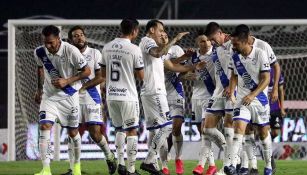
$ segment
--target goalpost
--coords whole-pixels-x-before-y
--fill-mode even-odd
[[[62,39],[67,39],[67,33],[70,27],[76,25],[80,25],[84,26],[89,45],[98,49],[102,49],[105,43],[109,42],[120,34],[119,26],[120,20],[9,20],[8,23],[8,147],[8,160],[12,161],[17,160],[28,159],[26,151],[29,124],[38,122],[38,105],[34,102],[33,97],[36,87],[37,82],[36,77],[36,63],[33,56],[34,49],[42,44],[40,40],[40,36],[42,28],[47,25],[55,25],[61,27],[61,31]],[[289,109],[289,115],[294,116],[307,116],[307,106],[306,102],[307,90],[307,20],[289,19],[285,20],[163,20],[168,34],[173,38],[178,32],[189,31],[190,35],[184,37],[178,44],[184,48],[195,47],[194,37],[198,30],[205,27],[210,21],[216,21],[223,27],[225,32],[230,33],[237,24],[246,24],[250,26],[253,35],[268,42],[272,47],[282,67],[286,83],[286,98]],[[190,99],[192,90],[190,81],[184,84],[187,98],[186,109],[186,116],[191,113]],[[139,36],[136,43],[139,43],[140,39],[144,34],[145,26],[148,20],[139,20],[141,28]],[[54,144],[56,151],[54,159],[59,159],[59,154],[60,148],[59,141],[54,140],[58,143]],[[59,128],[55,131],[59,132]],[[59,138],[58,134],[55,138]]]

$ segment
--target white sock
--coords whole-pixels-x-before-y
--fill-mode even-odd
[[[42,161],[43,167],[44,168],[50,168],[50,162],[51,154],[50,135],[50,130],[40,130],[39,145],[40,156]]]
[[[110,159],[114,158],[113,157],[113,155],[110,149],[105,137],[102,135],[101,141],[98,143],[96,143],[100,148],[103,152],[104,153],[107,160]]]
[[[223,165],[226,166],[230,166],[231,162],[230,154],[230,150],[229,150],[233,142],[234,133],[234,129],[232,128],[225,127],[224,129],[224,133],[226,142],[226,147],[224,153],[224,158]]]
[[[179,136],[176,136],[172,135],[173,147],[174,145],[175,152],[175,156],[176,154],[175,160],[180,159],[181,159],[182,155],[183,138],[183,137],[182,133],[181,132]]]
[[[204,129],[204,131],[205,135],[208,135],[211,141],[215,143],[218,147],[224,151],[226,146],[226,141],[224,136],[220,131],[215,128],[208,128]]]
[[[70,165],[70,169],[73,170],[74,166],[74,150],[73,152],[74,148],[74,145],[72,140],[68,135],[68,152]]]
[[[244,139],[244,135],[242,139],[242,144],[240,144],[238,154],[236,157],[236,165],[241,164],[241,160],[243,148],[243,145],[245,141]]]
[[[73,146],[74,159],[74,163],[78,163],[80,162],[81,148],[81,137],[78,131],[78,134],[74,137],[72,138],[71,136],[70,139],[72,140]]]
[[[212,146],[211,146],[208,159],[209,165],[210,166],[215,166],[214,154],[212,148]]]
[[[272,149],[272,140],[269,132],[268,135],[264,140],[261,140],[263,147],[263,152],[265,163],[265,167],[271,169],[272,169],[271,165]]]
[[[241,163],[241,167],[244,168],[249,168],[248,163],[249,165],[248,157],[246,152],[245,149],[242,153],[242,156],[241,161],[242,159]]]
[[[123,132],[119,132],[119,130],[116,134],[115,142],[116,150],[117,154],[118,164],[125,166],[124,155],[124,150],[125,142],[126,134]]]
[[[160,157],[162,168],[167,168],[167,164],[168,162],[167,158],[168,154],[168,147],[167,140],[165,140],[165,141],[162,145],[160,149]]]
[[[201,145],[199,155],[199,161],[198,165],[202,165],[200,166],[204,167],[207,160],[209,156],[210,152],[211,145],[212,141],[211,143],[209,136],[202,134],[201,141]]]
[[[238,153],[240,148],[240,146],[242,143],[243,135],[239,134],[234,134],[233,143],[230,149],[231,153],[231,164],[234,166],[236,166]]]
[[[152,163],[154,163],[154,158],[155,160],[158,154],[158,150],[159,151],[162,145],[165,141],[168,135],[171,133],[172,129],[170,126],[165,126],[165,127],[158,129],[158,131],[154,136],[152,140],[152,142],[150,148],[149,148],[147,157],[146,157],[144,162],[147,164]]]
[[[134,173],[135,171],[135,165],[136,157],[138,149],[137,150],[138,140],[138,136],[128,136],[127,139],[127,169],[130,173]]]
[[[245,146],[247,155],[249,160],[249,164],[251,168],[257,169],[257,163],[256,150],[256,146],[255,141],[254,134],[249,134],[251,135],[246,135],[245,138]]]
[[[147,142],[148,149],[148,151],[151,146],[152,141],[155,135],[156,134],[157,134],[159,130],[152,130],[148,132],[150,133],[149,134]],[[158,156],[155,156],[155,158],[154,162],[153,162],[156,169],[158,170],[160,169],[158,161]]]

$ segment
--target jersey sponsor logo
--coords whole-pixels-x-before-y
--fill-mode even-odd
[[[114,43],[111,47],[114,49],[122,49],[124,47],[122,45],[118,43]]]
[[[91,61],[92,57],[91,55],[86,55],[85,58],[86,61]]]
[[[117,96],[126,96],[127,94],[128,89],[126,88],[120,88],[112,86],[109,86],[108,91],[108,95]]]
[[[124,121],[125,125],[128,127],[133,126],[135,123],[135,118],[130,118],[132,119],[128,119]]]

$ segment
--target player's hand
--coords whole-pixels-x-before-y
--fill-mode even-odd
[[[79,90],[79,93],[83,93],[86,89],[83,85]]]
[[[229,98],[231,95],[230,89],[228,85],[225,89],[224,87],[223,96],[224,97],[225,97]]]
[[[286,112],[285,109],[281,109],[281,116],[284,117],[286,116]]]
[[[195,53],[194,49],[190,48],[188,48],[185,53],[185,56],[188,57],[193,57],[191,56]]]
[[[278,99],[278,89],[274,88],[273,89],[271,93],[270,92],[270,97],[272,102],[276,102]]]
[[[250,95],[245,96],[242,101],[242,104],[246,106],[249,106],[254,99],[255,97],[256,96],[252,94],[248,94]]]
[[[176,37],[175,36],[176,42],[178,41],[184,36],[190,33],[191,32],[180,32],[182,33],[178,33]]]
[[[201,70],[205,68],[206,64],[206,62],[204,61],[200,61],[202,62],[198,62],[195,67],[196,70]]]
[[[59,78],[51,80],[52,85],[59,89],[63,88],[68,85],[68,83],[67,79],[62,78]]]
[[[43,94],[42,90],[38,90],[35,92],[34,99],[37,104],[40,104],[42,99],[42,94]]]
[[[229,98],[228,96],[228,100],[230,100],[234,106],[235,102],[236,104],[236,96],[235,98],[234,94],[231,94]]]

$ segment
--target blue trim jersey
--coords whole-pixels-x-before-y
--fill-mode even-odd
[[[37,65],[44,68],[44,77],[43,94],[42,99],[48,99],[53,101],[57,101],[61,100],[66,99],[71,96],[81,88],[81,82],[77,81],[61,89],[56,88],[52,85],[51,80],[57,78],[63,78],[67,79],[77,74],[79,70],[85,67],[87,63],[84,57],[76,47],[66,42],[62,41],[60,47],[56,54],[52,54],[48,52],[47,48],[44,46],[37,47],[34,52],[34,56],[37,61]]]
[[[141,51],[139,47],[131,43],[130,39],[121,38],[117,38],[110,42],[105,45],[102,51],[102,59],[101,66],[106,66],[106,90],[107,100],[128,101],[138,101],[138,95],[136,87],[136,80],[134,76],[134,71],[137,70],[143,69],[144,65]]]
[[[149,52],[151,48],[158,47],[156,43],[152,38],[146,36],[142,38],[140,43],[139,46],[141,50],[143,56],[144,64],[144,85],[141,91],[141,95],[151,95],[162,94],[166,95],[165,81],[164,68],[164,61],[165,57],[156,58],[150,55]]]
[[[261,49],[254,47],[253,47],[251,52],[247,57],[243,57],[241,54],[234,53],[232,57],[233,59],[230,65],[230,68],[234,70],[234,74],[238,75],[237,98],[238,103],[241,103],[242,99],[246,96],[250,94],[254,89],[256,89],[259,83],[260,79],[260,74],[263,72],[269,72],[270,70],[270,63],[266,53]],[[268,88],[265,88],[264,91],[259,94],[256,98],[260,101],[262,105],[264,105],[268,104]]]
[[[169,100],[173,100],[179,98],[184,98],[184,92],[182,83],[178,76],[180,74],[175,72],[165,70],[165,83],[167,95],[167,97]],[[184,53],[183,49],[179,46],[178,45],[174,45],[169,49],[168,54],[163,56],[163,57],[167,57],[162,59],[169,59],[167,60],[175,59],[184,55]],[[180,63],[183,64],[185,64],[185,62]]]
[[[212,96],[214,92],[215,88],[215,67],[212,58],[213,53],[212,51],[212,47],[206,54],[202,55],[200,55],[199,51],[197,51],[192,55],[192,59],[191,60],[192,64],[196,64],[202,61],[206,61],[206,65],[204,69],[200,70],[195,70],[195,75],[196,73],[197,80],[194,80],[193,89],[192,99],[210,99]]]
[[[99,50],[92,48],[91,48],[87,46],[87,47],[83,53],[82,54],[87,62],[88,65],[91,70],[91,73],[89,77],[80,81],[83,83],[84,83],[95,78],[95,72],[101,68],[100,65],[100,61],[101,63],[102,56]],[[98,85],[94,87],[85,91],[79,93],[80,103],[81,104],[101,104],[100,85]]]

